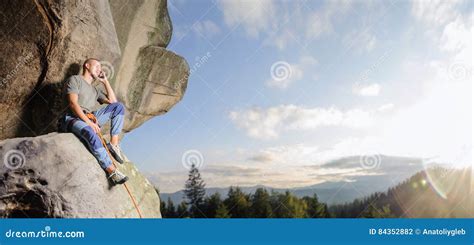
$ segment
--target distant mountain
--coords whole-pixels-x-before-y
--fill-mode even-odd
[[[361,175],[352,177],[347,181],[329,182],[325,182],[311,186],[295,188],[276,188],[260,185],[244,187],[246,186],[240,186],[243,192],[248,193],[252,193],[258,188],[264,188],[270,191],[283,192],[288,190],[297,197],[312,196],[315,192],[318,196],[320,201],[329,204],[338,204],[352,201],[357,198],[361,198],[369,195],[375,192],[380,192],[385,191],[389,188],[398,184],[424,168],[422,159],[418,158],[400,157],[381,155],[373,155],[362,161],[366,161],[367,166],[362,166],[367,169],[367,175]],[[313,166],[316,170],[330,168],[342,169],[357,168],[361,167],[361,156],[352,156],[334,160],[322,165],[317,165]],[[184,196],[183,191],[179,191],[172,193],[160,193],[161,200],[166,201],[170,198],[176,204],[180,203]],[[206,195],[209,196],[217,192],[224,197],[226,196],[229,188],[206,188]]]
[[[474,181],[472,177],[472,168],[457,169],[433,166],[425,170],[417,173],[396,186],[394,186],[383,192],[376,192],[363,198],[359,198],[349,203],[334,205],[329,208],[330,212],[334,217],[345,218],[370,217],[377,217],[386,212],[396,217],[419,218],[474,218]]]

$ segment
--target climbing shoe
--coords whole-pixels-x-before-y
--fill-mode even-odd
[[[110,143],[107,143],[107,148],[108,146],[109,151],[111,154],[116,160],[117,161],[122,164],[124,162],[124,158],[119,145],[115,146]]]
[[[107,178],[111,179],[114,184],[121,184],[125,183],[128,179],[129,178],[122,173],[116,169],[109,175],[109,177]]]

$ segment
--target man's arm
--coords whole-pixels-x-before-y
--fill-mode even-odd
[[[117,100],[114,92],[106,76],[105,77],[105,73],[102,73],[103,77],[104,78],[100,78],[99,76],[99,81],[103,84],[106,90],[107,99],[103,99],[102,102],[104,103],[108,103],[108,104],[117,102]]]
[[[78,94],[73,93],[69,93],[67,96],[70,108],[74,114],[89,125],[96,133],[100,132],[100,127],[96,124],[91,121],[84,113],[81,107],[79,106],[78,101]]]

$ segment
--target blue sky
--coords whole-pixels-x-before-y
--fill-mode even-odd
[[[304,186],[328,180],[310,178],[302,167],[316,165],[345,156],[386,154],[402,156],[433,157],[456,166],[470,163],[472,112],[472,3],[465,1],[234,1],[193,1],[169,0],[168,7],[173,25],[173,37],[168,49],[184,57],[192,70],[185,96],[170,112],[149,121],[126,136],[122,144],[128,156],[142,170],[154,176],[153,180],[165,191],[175,191],[183,185],[189,161],[197,161],[209,186],[216,186],[266,184],[281,187]],[[367,168],[361,162],[361,169],[337,170],[342,180],[355,175],[373,174],[374,169]]]

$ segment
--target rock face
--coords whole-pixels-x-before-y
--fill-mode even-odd
[[[79,73],[82,61],[87,57],[96,57],[107,60],[112,63],[119,63],[120,51],[109,6],[107,1],[44,1],[40,0],[22,1],[0,1],[0,11],[6,16],[1,23],[0,31],[7,34],[3,36],[0,46],[2,67],[0,69],[0,76],[3,80],[0,88],[0,119],[3,123],[0,135],[0,139],[25,136],[35,136],[55,131],[58,117],[65,110],[66,106],[61,96],[62,83],[68,76]]]
[[[103,68],[108,74],[119,99],[123,102],[129,111],[124,127],[126,133],[152,117],[169,111],[182,97],[186,88],[189,69],[185,59],[165,49],[170,40],[172,28],[165,0],[146,0],[136,1],[114,0],[86,0],[82,1],[38,0],[20,1],[6,0],[0,2],[0,33],[0,50],[1,54],[0,81],[0,139],[29,136],[35,136],[55,131],[57,119],[67,108],[61,95],[64,80],[71,75],[80,73],[82,62],[90,56],[102,60]],[[148,48],[162,50],[149,54],[141,51]],[[144,63],[147,68],[139,66]],[[164,90],[165,86],[171,89]]]
[[[167,9],[167,0],[136,0],[132,1],[126,0],[109,0],[111,10],[114,21],[120,47],[122,51],[129,47],[134,43],[138,47],[146,45],[154,45],[162,47],[167,47],[171,39],[172,29],[172,24]]]
[[[124,104],[128,111],[124,128],[125,132],[132,130],[154,116],[166,113],[183,97],[187,84],[187,79],[189,75],[189,67],[185,60],[179,56],[165,49],[171,38],[172,27],[166,6],[167,2],[163,0],[142,0],[138,1],[120,0],[110,0],[111,11],[116,24],[116,30],[122,55],[118,71],[113,79],[114,88],[118,97]]]
[[[0,213],[0,217],[107,217],[111,218],[138,217],[138,213],[133,204],[127,191],[123,185],[111,185],[96,160],[73,134],[68,133],[64,134],[53,133],[36,137],[11,139],[0,142],[0,155],[5,157],[0,172]],[[138,172],[134,165],[129,162],[125,162],[117,167],[130,178],[127,185],[138,205],[139,210],[144,218],[160,218],[159,198],[154,188],[146,178]]]
[[[125,74],[120,73],[118,77],[116,90],[118,95],[124,102],[128,112],[126,115],[124,128],[125,132],[129,131],[139,126],[147,120],[153,117],[167,112],[182,98],[186,88],[187,73],[183,78],[183,72],[187,70],[187,65],[180,57],[157,46],[147,46],[140,49],[140,51],[137,55],[137,60],[133,68],[133,73],[132,82],[126,83],[129,79],[124,79]],[[155,66],[156,63],[160,63],[160,66]]]
[[[131,200],[123,186],[110,186],[103,171],[94,158],[74,135],[51,133],[57,130],[57,121],[67,108],[62,92],[63,82],[67,77],[80,73],[83,60],[90,57],[100,59],[118,98],[127,108],[124,131],[128,132],[155,116],[165,113],[181,100],[186,90],[190,67],[183,58],[165,49],[171,39],[172,27],[165,0],[73,0],[67,1],[53,0],[0,1],[0,135],[0,158],[2,162],[0,170],[0,217],[138,217]],[[130,177],[128,184],[144,217],[161,217],[159,208],[160,200],[153,187],[136,169],[133,164],[129,162],[119,167]],[[107,126],[102,130],[107,133]]]

